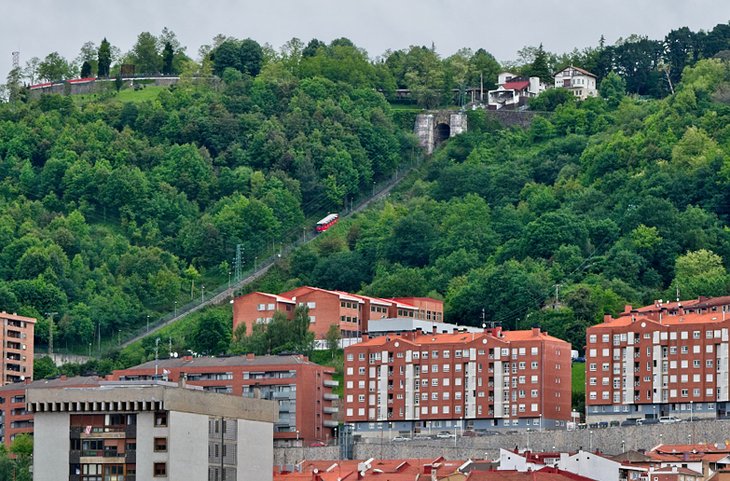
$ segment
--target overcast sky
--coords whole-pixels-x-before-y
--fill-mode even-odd
[[[294,36],[306,42],[315,37],[325,42],[344,36],[366,49],[371,57],[379,56],[387,49],[399,49],[414,45],[435,45],[441,56],[449,56],[461,47],[484,48],[501,61],[516,59],[516,51],[526,45],[544,44],[545,49],[558,53],[596,45],[602,33],[610,44],[635,32],[658,40],[675,27],[688,26],[694,31],[711,28],[718,23],[727,23],[730,19],[730,0],[588,0],[580,3],[567,0],[524,0],[518,1],[466,0],[133,0],[4,0],[0,2],[0,84],[4,82],[11,65],[13,51],[21,51],[21,65],[34,56],[42,58],[54,50],[69,59],[75,59],[83,42],[92,41],[96,44],[104,37],[125,52],[129,50],[140,32],[148,31],[156,35],[166,26],[175,32],[191,57],[197,58],[198,46],[211,43],[212,38],[219,33],[240,38],[249,37],[277,48]]]

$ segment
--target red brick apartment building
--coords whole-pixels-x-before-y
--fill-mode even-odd
[[[0,315],[0,321],[2,325],[1,339],[2,345],[2,363],[0,369],[1,380],[0,385],[24,381],[32,378],[33,370],[34,329],[35,319],[14,314],[10,314],[3,311]]]
[[[345,422],[354,424],[358,433],[379,432],[383,429],[414,432],[442,428],[459,428],[467,430],[485,430],[525,428],[546,429],[561,426],[571,418],[571,344],[542,332],[537,328],[527,331],[504,331],[497,328],[480,333],[427,334],[419,331],[374,338],[345,348],[344,402]]]
[[[586,417],[588,422],[596,422],[637,418],[654,419],[666,416],[685,418],[727,417],[730,404],[730,373],[729,358],[730,318],[727,314],[730,298],[700,299],[693,301],[665,303],[660,302],[636,310],[628,306],[618,318],[606,317],[603,323],[586,329]]]
[[[246,327],[246,333],[251,334],[254,324],[269,323],[276,311],[284,312],[288,319],[292,319],[296,305],[305,305],[309,308],[310,328],[314,333],[317,340],[324,340],[331,325],[338,325],[343,339],[356,339],[368,330],[368,320],[375,319],[403,317],[428,320],[439,322],[443,320],[443,302],[435,299],[414,297],[410,298],[382,299],[313,287],[304,286],[277,295],[268,293],[256,292],[237,297],[234,301],[233,310],[233,327],[234,331],[243,323]]]
[[[333,369],[310,362],[305,356],[258,356],[248,355],[232,357],[189,357],[151,361],[132,368],[114,371],[109,378],[113,380],[150,380],[156,377],[175,382],[184,374],[189,384],[202,386],[209,391],[279,401],[279,418],[274,425],[274,442],[301,440],[305,443],[316,441],[326,441],[333,437],[333,430],[338,424],[337,417],[338,409],[335,402],[339,397],[331,389],[339,384],[332,379]]]
[[[26,389],[31,388],[81,387],[98,384],[99,379],[94,377],[77,377],[67,378],[63,376],[58,379],[20,382],[0,387],[0,440],[8,449],[17,435],[25,433],[33,434],[33,415],[26,410]]]

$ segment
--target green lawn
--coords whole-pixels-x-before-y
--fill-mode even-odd
[[[126,102],[139,103],[156,99],[161,91],[168,87],[154,86],[147,86],[139,90],[124,89],[119,92],[114,99],[119,102]]]

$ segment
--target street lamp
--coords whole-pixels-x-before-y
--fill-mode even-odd
[[[150,315],[148,315],[146,316],[147,320],[147,331],[148,333],[150,329],[149,328]]]
[[[203,286],[201,286],[201,303],[205,302],[204,301],[204,295],[205,287]]]
[[[174,302],[174,317],[177,317],[177,305],[178,303],[176,299]]]
[[[530,450],[530,430],[529,426],[526,430],[527,438],[527,446],[526,446],[528,453]]]
[[[690,401],[690,422],[694,421],[693,420],[693,401]]]
[[[299,431],[297,428],[296,433],[296,440],[299,441]]]

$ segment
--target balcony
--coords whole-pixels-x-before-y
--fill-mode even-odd
[[[324,419],[323,424],[325,427],[338,427],[339,425],[338,421],[334,420],[325,420]]]
[[[284,392],[274,392],[273,395],[273,399],[290,399],[292,393],[288,391]]]
[[[339,398],[340,397],[336,394],[328,393],[324,393],[322,397],[326,400],[338,400]]]
[[[339,382],[336,380],[324,380],[323,383],[324,386],[329,387],[335,387],[339,386]]]
[[[336,407],[330,407],[326,406],[324,407],[323,408],[323,412],[327,414],[334,414],[339,412],[339,409]]]

